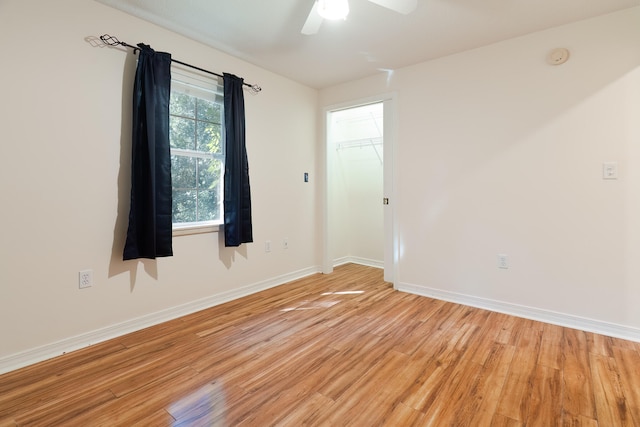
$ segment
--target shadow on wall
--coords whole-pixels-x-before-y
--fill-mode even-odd
[[[108,273],[108,277],[112,277],[129,271],[131,292],[134,290],[139,262],[123,262],[123,252],[126,236],[130,204],[131,158],[132,112],[133,85],[137,61],[136,55],[127,49],[118,47],[109,48],[119,50],[118,54],[125,53],[125,60],[123,69],[121,107],[120,162],[117,183],[118,190],[117,215],[114,227],[112,250]],[[151,277],[157,279],[157,265],[156,260],[141,260],[145,270]]]
[[[246,259],[248,258],[247,248],[247,244],[243,244],[238,247],[225,247],[225,238],[223,226],[221,224],[218,234],[219,258],[228,270],[229,270],[235,261],[235,257],[236,253]]]

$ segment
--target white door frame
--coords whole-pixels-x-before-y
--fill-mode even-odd
[[[395,174],[394,174],[396,154],[397,115],[396,113],[397,105],[395,92],[325,107],[322,116],[322,137],[324,141],[324,167],[323,210],[323,241],[322,272],[328,274],[333,271],[334,261],[331,233],[332,226],[331,211],[331,200],[332,182],[330,173],[333,169],[333,153],[329,143],[330,125],[328,118],[331,112],[379,102],[383,102],[383,118],[383,197],[389,200],[389,204],[384,206],[384,280],[395,285],[397,278],[397,271],[398,249],[395,219]]]

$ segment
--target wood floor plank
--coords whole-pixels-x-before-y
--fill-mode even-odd
[[[207,340],[212,343],[208,346],[210,355],[215,353],[216,357],[205,356],[197,358],[191,365],[191,367],[207,378],[215,379],[220,377],[224,374],[228,375],[241,367],[257,363],[257,359],[261,359],[261,355],[252,351],[239,343],[224,343],[220,345],[214,340]]]
[[[611,339],[612,345],[614,348],[617,347],[622,348],[633,351],[637,351],[636,347],[638,343],[618,338],[614,337],[610,337]]]
[[[563,361],[563,373],[562,377],[564,390],[563,395],[563,408],[565,416],[571,418],[579,419],[583,417],[587,419],[595,420],[597,415],[595,406],[587,339],[585,332],[567,328],[564,332]]]
[[[431,398],[424,402],[420,410],[425,413],[425,420],[429,423],[435,424],[444,419],[445,424],[457,410],[462,408],[465,395],[470,386],[476,382],[479,374],[481,365],[474,361],[473,341],[481,339],[478,326],[468,327],[456,344],[449,360],[445,363],[445,367],[440,373],[439,377],[435,378],[437,382],[431,391]]]
[[[244,393],[236,398],[227,398],[226,410],[223,417],[229,425],[272,425],[298,405],[299,401],[304,401],[315,392],[315,387],[326,374],[331,365],[330,360],[338,352],[334,349],[326,346],[311,345],[299,352],[297,361],[290,360],[295,369],[286,364],[278,364],[266,374],[261,373],[264,363],[255,366],[241,367],[249,374],[237,376],[240,380],[230,380],[228,374],[223,374],[221,378],[226,383],[238,384]],[[256,407],[265,409],[255,412]],[[284,349],[286,353],[292,349]],[[250,378],[256,377],[255,381]]]
[[[468,413],[465,415],[463,410],[456,411],[456,417],[461,423],[478,426],[486,425],[490,425],[501,393],[515,352],[515,346],[501,344],[496,342],[486,359],[485,363],[481,369],[476,383],[469,388],[468,397],[468,401],[464,406]]]
[[[640,344],[395,291],[379,269],[348,264],[327,275],[318,274],[201,311],[0,376],[0,427],[52,425],[83,426],[314,426],[338,425],[361,426],[613,426],[640,425]]]
[[[393,427],[400,426],[421,426],[426,425],[423,419],[425,415],[421,412],[414,409],[400,402],[393,409],[391,413],[381,424],[383,426]]]
[[[410,388],[404,391],[401,401],[407,405],[422,412],[432,406],[438,397],[442,395],[441,389],[445,387],[448,378],[456,363],[461,359],[463,352],[458,344],[468,333],[473,333],[474,329],[472,325],[463,325],[455,330],[449,329],[440,331],[439,336],[434,339],[432,348],[427,352],[412,355],[411,362],[426,363],[423,371],[416,379]]]
[[[516,317],[507,315],[502,313],[493,313],[497,323],[499,323],[501,327],[500,331],[497,337],[496,336],[496,341],[503,344],[512,345],[516,345],[518,338],[517,332],[519,332],[519,328],[515,327],[517,321],[522,320]]]
[[[0,404],[0,416],[13,412],[19,412],[26,408],[39,407],[45,405],[51,400],[62,399],[78,394],[78,384],[82,384],[82,391],[86,393],[99,393],[109,388],[103,383],[96,383],[91,380],[97,376],[105,381],[114,381],[127,373],[129,369],[134,369],[142,364],[146,364],[149,357],[159,350],[155,347],[146,350],[150,353],[143,355],[135,354],[126,349],[122,351],[108,351],[99,359],[101,363],[94,366],[92,370],[86,370],[86,364],[72,364],[64,357],[65,368],[60,371],[49,372],[49,376],[37,375],[34,380],[29,376],[25,376],[26,382],[25,386],[17,388],[7,393],[8,401],[4,404]],[[52,367],[46,362],[41,369],[48,371]],[[163,344],[161,348],[167,348],[168,344]]]
[[[210,425],[216,415],[225,411],[227,407],[227,400],[226,391],[221,381],[212,381],[197,389],[170,405],[167,411],[175,420],[174,425]]]
[[[82,426],[97,425],[110,425],[123,426],[141,424],[149,417],[155,416],[190,394],[195,390],[199,390],[204,386],[203,379],[198,376],[196,371],[190,368],[183,368],[160,376],[155,381],[124,396],[92,408],[73,419],[74,425]]]
[[[85,413],[108,402],[113,402],[117,398],[110,392],[106,390],[99,393],[93,393],[85,395],[76,394],[70,397],[49,400],[46,404],[38,406],[38,408],[15,418],[16,424],[21,425],[37,426],[56,425],[62,425],[74,422]],[[58,409],[64,407],[64,412]]]
[[[385,349],[380,345],[382,338],[376,335],[368,334],[366,336],[360,337],[359,344],[341,352],[341,357],[335,362],[333,371],[328,373],[326,377],[318,385],[318,392],[331,399],[336,400],[372,366],[376,364],[384,355]]]
[[[531,402],[532,389],[535,380],[536,366],[541,343],[542,328],[538,327],[534,321],[519,319],[513,324],[519,330],[514,357],[507,375],[497,407],[496,412],[508,418],[524,423],[527,419]]]
[[[18,390],[25,391],[27,386],[37,384],[42,384],[65,374],[70,371],[77,370],[78,366],[82,366],[98,357],[103,357],[123,351],[125,348],[120,342],[108,341],[107,342],[96,344],[79,351],[64,354],[58,357],[41,362],[38,365],[39,369],[34,372],[34,369],[30,367],[23,368],[4,374],[0,383],[0,407],[8,400],[16,398],[10,393],[14,393]],[[25,377],[29,378],[29,384],[25,384]]]
[[[246,390],[221,380],[213,383],[214,388],[217,392],[208,397],[206,402],[195,401],[188,396],[182,398],[170,406],[168,410],[176,419],[175,424],[186,427],[193,425],[214,426],[231,426],[238,421],[231,417],[238,416],[238,408],[241,404],[250,405]],[[251,413],[250,410],[245,410],[247,414]]]
[[[613,356],[613,338],[610,337],[592,333],[586,333],[589,348],[589,352],[592,353],[604,356]]]
[[[561,369],[563,361],[562,357],[563,351],[563,331],[565,328],[555,325],[545,324],[543,328],[543,332],[542,337],[538,363],[554,369]]]
[[[403,325],[401,324],[397,325],[394,330],[389,332],[386,337],[389,346],[393,348],[394,350],[407,355],[412,355],[421,346],[424,341],[429,339],[428,332],[432,327],[420,321],[410,321]]]
[[[486,359],[486,365],[477,367],[473,359],[470,359],[470,367],[476,372],[465,372],[464,376],[473,376],[474,380],[461,382],[459,386],[454,386],[451,390],[444,393],[453,404],[448,404],[442,409],[438,408],[434,411],[435,406],[428,409],[424,417],[434,423],[442,423],[442,425],[489,425],[493,417],[497,400],[502,388],[514,351],[514,347],[495,343]]]
[[[521,427],[525,425],[520,421],[510,418],[498,413],[494,413],[490,426],[493,427]]]
[[[380,425],[384,419],[390,417],[395,401],[395,391],[400,386],[396,383],[401,377],[394,375],[406,365],[409,356],[400,352],[390,351],[374,364],[355,381],[348,390],[335,400],[334,410],[327,419],[319,420],[321,425],[340,425],[346,420],[356,420],[363,425]],[[368,390],[378,390],[375,394],[368,392]]]
[[[640,354],[628,347],[620,347],[616,345],[613,349],[614,353],[614,358],[619,376],[622,389],[628,403],[629,410],[631,413],[635,425],[640,425],[640,387],[637,386],[640,384]]]
[[[12,419],[0,419],[0,427],[16,427],[17,425],[17,423]]]
[[[601,354],[591,353],[590,358],[594,388],[594,395],[597,413],[597,420],[600,425],[611,426],[630,426],[634,425],[622,388],[620,381],[620,376],[613,358]]]
[[[320,425],[319,420],[325,417],[325,414],[332,412],[335,402],[319,393],[313,393],[305,399],[301,401],[296,410],[288,413],[281,419],[274,424],[281,427],[290,426],[307,426]]]
[[[562,422],[562,427],[598,427],[599,425],[598,421],[595,419],[587,417],[580,415],[564,414]]]
[[[265,410],[263,410],[252,413],[233,425],[244,426],[250,426],[273,425],[282,423],[289,413],[298,413],[301,402],[309,404],[317,403],[321,402],[333,404],[333,400],[325,398],[321,399],[319,394],[315,391],[314,386],[319,380],[324,372],[316,371],[311,374],[307,374],[302,378],[290,378],[289,384],[284,391],[280,391],[280,386],[274,387],[268,385],[254,392],[271,396],[264,404]],[[314,360],[314,364],[325,365],[323,362],[332,355],[331,350],[326,348],[324,358],[318,358]],[[305,414],[306,420],[309,414]],[[291,418],[288,419],[292,422]]]
[[[59,397],[60,390],[66,390],[71,393],[76,393],[72,385],[86,378],[84,366],[99,357],[113,360],[123,353],[125,347],[120,344],[110,342],[103,345],[92,346],[80,352],[70,353],[38,364],[38,369],[34,371],[30,366],[1,376],[0,386],[3,390],[0,394],[0,419],[34,405],[43,403],[55,397]],[[107,373],[110,369],[109,364],[99,367]]]
[[[469,321],[474,324],[478,325],[478,330],[483,332],[478,337],[473,348],[469,349],[472,355],[473,361],[483,366],[495,348],[497,338],[501,331],[501,327],[500,320],[503,316],[498,316],[497,314],[482,310],[474,310],[473,317],[469,317]]]
[[[561,372],[557,369],[538,364],[536,370],[532,389],[531,402],[526,422],[526,426],[536,426],[545,427],[562,425],[562,393]]]

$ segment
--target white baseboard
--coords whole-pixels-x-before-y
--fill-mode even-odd
[[[640,329],[632,327],[590,319],[533,307],[529,307],[510,303],[462,294],[405,283],[400,283],[395,288],[400,291],[479,308],[552,324],[632,341],[640,342]]]
[[[0,374],[14,370],[111,339],[151,326],[202,310],[295,280],[317,273],[321,272],[320,267],[311,267],[276,277],[250,285],[163,310],[103,328],[85,333],[36,348],[0,358]]]
[[[382,261],[368,259],[366,258],[350,256],[345,256],[347,257],[342,257],[334,260],[334,267],[350,263],[358,264],[376,268],[384,268],[384,262]]]

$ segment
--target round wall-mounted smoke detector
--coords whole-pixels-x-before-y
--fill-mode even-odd
[[[559,65],[564,63],[568,60],[569,56],[569,51],[565,48],[557,48],[552,50],[549,54],[547,58],[548,63],[552,65]]]

